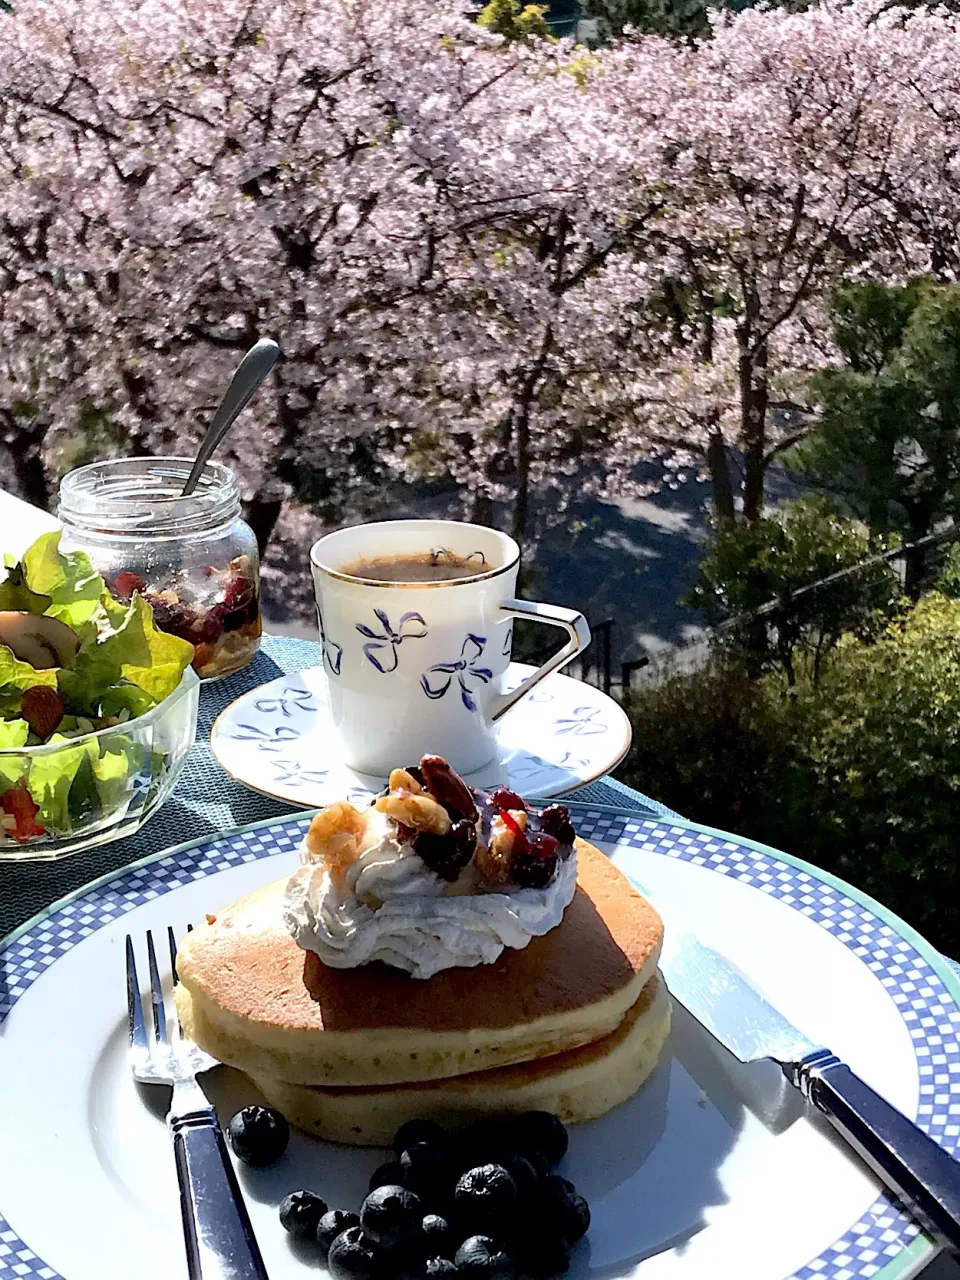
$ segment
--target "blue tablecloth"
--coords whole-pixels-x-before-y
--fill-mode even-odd
[[[261,651],[251,666],[232,677],[202,686],[197,737],[172,797],[148,823],[132,837],[77,854],[55,863],[0,863],[0,937],[68,893],[120,867],[168,847],[205,834],[294,811],[296,807],[258,794],[229,778],[214,759],[209,744],[211,725],[221,710],[241,694],[279,676],[320,664],[320,645],[307,640],[266,636]],[[671,810],[610,778],[579,788],[574,797],[591,802],[629,807],[639,812],[675,816]]]

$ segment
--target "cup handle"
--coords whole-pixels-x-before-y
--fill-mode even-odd
[[[565,665],[579,652],[589,644],[591,637],[590,629],[584,616],[577,611],[558,606],[515,599],[502,602],[500,609],[512,617],[539,621],[566,631],[569,637],[568,642],[516,689],[509,693],[501,695],[494,701],[491,719],[495,722],[545,677]]]

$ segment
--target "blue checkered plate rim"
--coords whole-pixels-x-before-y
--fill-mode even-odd
[[[920,1080],[916,1122],[954,1156],[960,1147],[960,980],[930,944],[880,904],[840,880],[804,862],[748,840],[680,820],[642,816],[629,810],[571,802],[569,806],[583,838],[693,864],[747,884],[800,912],[855,954],[891,995],[912,1041]],[[133,909],[189,882],[239,865],[297,849],[310,816],[296,815],[264,821],[183,844],[103,877],[51,906],[0,942],[0,1025],[37,978],[92,933]],[[937,1252],[910,1217],[883,1193],[860,1219],[818,1256],[783,1280],[908,1280]],[[70,1280],[46,1264],[4,1219],[0,1205],[0,1280]]]

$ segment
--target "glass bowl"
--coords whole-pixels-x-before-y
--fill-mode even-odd
[[[189,666],[175,691],[148,712],[123,723],[58,742],[31,747],[0,749],[0,862],[14,860],[53,860],[133,834],[170,795],[196,734],[200,678]],[[33,821],[20,822],[18,839],[16,814],[28,792],[28,811],[39,805]],[[43,832],[26,834],[39,826]]]

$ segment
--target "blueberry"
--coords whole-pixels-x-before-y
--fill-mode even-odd
[[[326,1258],[332,1243],[335,1238],[350,1228],[360,1226],[360,1218],[356,1213],[335,1209],[324,1213],[320,1219],[315,1234],[315,1238],[322,1257]]]
[[[591,1215],[588,1203],[571,1182],[555,1174],[550,1174],[542,1181],[538,1195],[542,1211],[555,1229],[568,1243],[573,1244],[583,1236],[589,1228]]]
[[[399,1163],[395,1161],[390,1161],[379,1166],[370,1177],[367,1191],[371,1192],[384,1185],[401,1185],[402,1171]]]
[[[471,1225],[494,1226],[506,1220],[516,1207],[518,1197],[517,1186],[509,1172],[500,1164],[488,1163],[469,1170],[458,1180],[454,1193],[454,1203],[459,1214]]]
[[[281,1224],[285,1230],[298,1239],[314,1239],[321,1219],[327,1212],[327,1203],[320,1197],[309,1190],[298,1190],[288,1195],[279,1205],[279,1216]]]
[[[441,835],[425,831],[419,832],[413,843],[414,850],[429,868],[444,879],[451,882],[457,879],[463,867],[470,862],[477,844],[475,826],[466,820],[456,822],[447,834]]]
[[[541,1155],[551,1167],[562,1159],[568,1148],[568,1137],[566,1129],[560,1120],[550,1113],[542,1111],[529,1111],[516,1116],[512,1129],[512,1134],[516,1147],[526,1155],[530,1149]]]
[[[365,1233],[375,1244],[385,1248],[396,1248],[412,1242],[419,1234],[424,1214],[421,1201],[415,1194],[401,1186],[388,1184],[377,1188],[368,1195],[361,1205],[360,1220]]]
[[[399,1162],[402,1172],[401,1179],[402,1185],[420,1196],[429,1198],[439,1193],[442,1188],[447,1169],[447,1163],[444,1153],[431,1142],[414,1142],[402,1152]]]
[[[425,1142],[441,1148],[445,1147],[449,1141],[448,1135],[438,1123],[429,1119],[412,1119],[400,1126],[395,1135],[392,1147],[398,1156],[406,1149],[416,1143]]]
[[[340,1233],[331,1243],[327,1259],[327,1264],[332,1280],[377,1280],[380,1268],[376,1249],[359,1226],[353,1226]]]
[[[464,1172],[479,1165],[495,1161],[503,1153],[514,1150],[516,1146],[510,1141],[507,1119],[498,1117],[473,1122],[454,1137],[453,1141],[455,1164]]]
[[[458,1268],[454,1262],[445,1257],[433,1257],[426,1260],[423,1275],[430,1280],[455,1280],[460,1274]]]
[[[517,1236],[516,1244],[518,1265],[524,1274],[534,1280],[549,1280],[553,1277],[567,1272],[570,1264],[569,1248],[564,1239],[547,1231],[534,1229],[525,1231]]]
[[[514,1280],[517,1274],[515,1261],[512,1255],[504,1246],[487,1236],[475,1235],[465,1240],[458,1250],[454,1260],[457,1268],[457,1275],[464,1280]]]
[[[446,1218],[436,1214],[428,1214],[423,1218],[421,1230],[423,1245],[428,1257],[438,1256],[449,1257],[454,1251],[454,1239],[452,1230]]]
[[[244,1108],[233,1116],[227,1128],[227,1136],[234,1153],[242,1162],[255,1167],[262,1167],[273,1163],[282,1156],[288,1144],[290,1135],[289,1125],[283,1116],[274,1109],[257,1105],[252,1105]]]
[[[525,1200],[534,1194],[540,1180],[546,1172],[546,1166],[536,1154],[532,1152],[533,1160],[517,1152],[513,1152],[500,1155],[498,1161],[510,1174],[516,1185],[519,1198]]]

